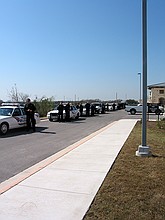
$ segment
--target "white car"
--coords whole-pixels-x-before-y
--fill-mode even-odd
[[[0,133],[4,135],[11,129],[19,128],[22,127],[26,127],[26,115],[23,106],[0,106]],[[35,113],[35,117],[36,123],[39,123],[40,120],[39,115],[38,113]]]
[[[59,113],[58,109],[57,108],[59,107],[55,107],[55,109],[51,111],[50,110],[47,114],[47,118],[50,120],[48,121],[58,121]],[[73,119],[78,119],[80,115],[80,112],[79,111],[75,106],[71,105],[70,108],[70,118]],[[63,110],[63,117],[65,121],[66,114],[65,110]],[[64,107],[65,109],[65,106]]]
[[[163,107],[158,105],[158,104],[151,103],[147,103],[147,113],[155,113],[157,115],[163,114],[164,113],[164,109]],[[139,105],[128,105],[125,107],[125,111],[130,112],[130,114],[134,115],[134,114],[138,113],[142,113],[143,109],[143,108],[142,104],[137,104]]]
[[[99,102],[95,102],[90,105],[93,105],[95,106],[95,113],[97,113],[98,114],[102,112],[102,104]]]

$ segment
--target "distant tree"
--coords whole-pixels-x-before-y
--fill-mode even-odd
[[[48,111],[52,110],[55,106],[54,97],[48,98],[47,98],[44,96],[40,99],[37,98],[37,95],[35,99],[33,102],[35,104],[37,111],[37,113],[38,111],[41,117],[42,117],[46,116]],[[14,84],[14,85],[9,93],[9,98],[10,98],[12,102],[21,102],[25,103],[27,98],[29,97],[29,95],[18,91],[16,84]]]
[[[26,99],[30,96],[28,94],[20,93],[19,92],[19,97],[21,101],[26,102]]]
[[[4,100],[0,100],[0,107],[2,105],[3,101]]]
[[[126,103],[129,105],[137,105],[138,103],[139,102],[133,99],[129,99],[125,101],[127,102]]]
[[[17,102],[19,101],[18,92],[16,84],[14,84],[14,85],[9,93],[9,98],[12,100],[10,101]]]
[[[29,96],[30,95],[18,92],[18,90],[16,84],[14,84],[14,85],[9,93],[9,98],[10,98],[12,102],[25,102],[26,100]]]
[[[33,103],[35,104],[37,111],[40,115],[40,117],[44,117],[46,116],[48,111],[52,110],[54,107],[54,97],[48,98],[47,98],[43,96],[41,99],[38,99],[37,96]]]

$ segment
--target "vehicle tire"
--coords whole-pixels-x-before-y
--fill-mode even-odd
[[[79,112],[75,118],[76,119],[80,118],[79,117]]]
[[[55,122],[59,121],[59,119],[49,119],[50,122]]]
[[[135,115],[136,114],[136,110],[135,109],[131,109],[130,111],[131,115]]]
[[[159,109],[158,108],[155,112],[156,115],[160,115],[161,114],[161,110]]]
[[[6,124],[5,122],[1,124],[0,127],[0,133],[4,135],[7,134],[8,130],[9,130],[9,126],[7,122]]]

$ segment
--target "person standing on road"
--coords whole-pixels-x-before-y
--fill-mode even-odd
[[[81,102],[80,107],[80,115],[82,118],[83,114],[83,106]]]
[[[90,104],[87,102],[85,106],[86,108],[86,116],[89,117],[90,113]]]
[[[24,107],[25,112],[26,116],[27,131],[30,131],[28,130],[32,127],[34,133],[35,131],[35,126],[36,122],[34,116],[34,115],[36,108],[34,104],[30,102],[32,101],[28,98],[27,97],[26,103]]]
[[[76,106],[77,109],[80,109],[80,105],[79,102]]]
[[[94,116],[95,112],[95,110],[96,110],[94,105],[92,103],[91,108],[91,116]]]
[[[70,121],[70,104],[68,102],[65,107],[66,117],[66,121]]]
[[[113,111],[117,110],[116,109],[116,104],[114,102],[112,106],[113,106]]]
[[[63,120],[63,113],[64,107],[62,102],[61,102],[58,107],[57,109],[58,109],[59,118],[59,122],[62,122]]]
[[[102,106],[102,110],[101,113],[104,114],[105,114],[105,104],[103,102]]]

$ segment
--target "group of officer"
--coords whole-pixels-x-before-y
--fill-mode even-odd
[[[78,109],[80,113],[80,117],[82,117],[84,115],[83,112],[85,106],[86,112],[86,117],[93,116],[94,116],[96,112],[97,114],[97,112],[96,108],[94,104],[91,104],[87,102],[83,107],[82,103],[79,104],[79,102],[76,106],[77,110]],[[64,109],[66,114],[65,119],[65,121],[70,121],[70,103],[68,103],[64,106],[62,102],[61,101],[57,108],[59,116],[58,114],[58,121],[60,122],[64,121],[64,115],[63,117]],[[105,113],[105,105],[102,105],[102,112],[100,113]]]
[[[97,113],[98,113],[95,105],[93,104],[89,104],[91,103],[87,102],[84,107],[85,107],[86,111],[86,117],[93,116]],[[83,116],[83,105],[82,104],[78,104],[77,103],[76,108],[79,109],[80,113],[80,116]],[[101,113],[103,113],[104,115],[105,111],[105,106],[106,105],[102,104],[102,108]]]
[[[36,108],[29,98],[28,98],[24,107],[24,108],[26,115],[27,130],[29,130],[31,127],[33,130],[34,133],[35,131],[35,124],[36,124],[35,120],[34,115]],[[85,106],[86,112],[86,117],[93,116],[94,116],[96,112],[97,114],[97,110],[94,104],[89,104],[91,103],[87,102],[84,107],[82,104],[82,103],[76,105],[76,108],[79,109],[81,118],[83,115],[83,110]],[[59,117],[58,115],[58,118],[59,122],[60,122],[64,121],[63,113],[65,109],[66,116],[65,117],[65,121],[71,121],[70,120],[70,107],[71,107],[69,102],[64,106],[62,102],[58,105]],[[101,113],[105,113],[106,108],[104,104],[102,104],[102,109]],[[115,104],[113,104],[113,110],[115,110]]]
[[[66,114],[65,121],[70,121],[70,104],[68,103],[64,106],[62,102],[58,105],[58,108],[57,106],[59,116],[58,117],[58,121],[60,122],[64,121],[63,113],[64,111],[64,109]],[[90,115],[90,108],[91,110],[91,116],[94,116],[95,112],[96,114],[96,110],[95,106],[87,102],[84,107],[83,107],[82,103],[76,105],[76,108],[79,109],[81,118],[83,115],[83,109],[85,106],[86,110],[86,117],[89,117]]]
[[[65,110],[66,115],[65,119],[66,121],[70,121],[70,104],[68,103],[64,106],[62,102],[58,105],[57,110],[58,108],[59,118],[58,117],[59,122],[62,122],[64,120],[63,115],[63,111]]]

